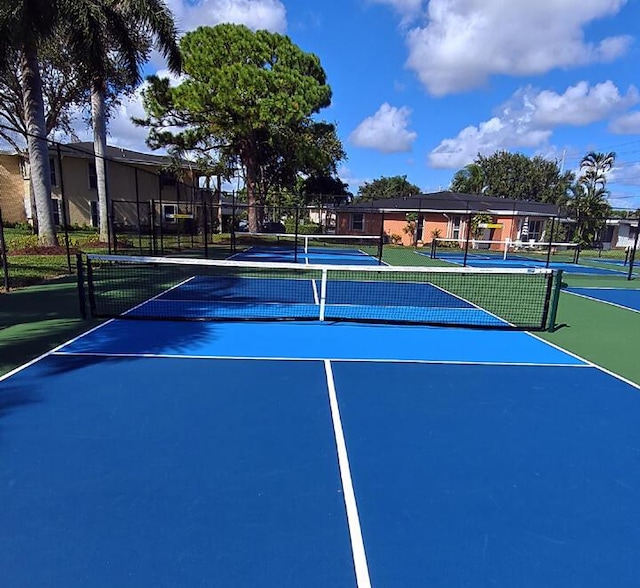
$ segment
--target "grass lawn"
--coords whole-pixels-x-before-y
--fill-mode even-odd
[[[75,277],[65,277],[50,281],[46,284],[21,289],[8,293],[0,293],[0,375],[49,350],[94,326],[98,321],[82,320],[80,315]]]

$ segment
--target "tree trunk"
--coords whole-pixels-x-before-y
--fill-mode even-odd
[[[42,83],[36,50],[34,46],[26,45],[21,53],[20,74],[20,81],[23,93],[25,120],[28,133],[27,140],[31,182],[33,189],[36,211],[39,241],[46,246],[54,246],[58,245],[55,229],[51,196],[51,174],[47,140],[42,89]]]
[[[260,215],[258,214],[258,210],[256,196],[256,179],[257,171],[253,154],[249,154],[245,156],[246,177],[246,185],[248,208],[248,224],[249,232],[259,232]]]
[[[100,242],[109,242],[110,217],[110,201],[107,186],[107,172],[106,151],[107,146],[106,133],[105,91],[104,82],[101,80],[94,83],[91,96],[91,111],[94,139],[94,150],[98,201]]]

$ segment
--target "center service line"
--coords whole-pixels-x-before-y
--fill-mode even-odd
[[[357,584],[358,588],[371,588],[371,584],[359,518],[348,458],[335,387],[330,359],[324,360],[331,412],[344,497],[354,563]]]

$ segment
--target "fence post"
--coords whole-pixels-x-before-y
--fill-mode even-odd
[[[67,267],[70,275],[72,272],[69,236],[68,227],[67,206],[65,194],[63,170],[60,145],[58,142],[56,145],[60,182],[60,189],[62,213],[62,219],[64,231],[65,246],[67,262]]]
[[[298,259],[298,247],[299,225],[299,206],[296,206],[295,211],[295,217],[294,240],[294,262],[297,263]]]
[[[140,255],[143,255],[142,246],[142,233],[140,215],[140,208],[139,189],[138,172],[138,168],[134,168],[134,178],[135,188],[136,208],[137,226],[138,238],[138,242]]]
[[[551,228],[549,238],[549,242],[547,250],[546,261],[545,267],[547,268],[549,267],[553,244],[553,239],[555,227],[555,217],[552,217],[551,224]]]
[[[149,201],[150,234],[151,241],[150,246],[151,254],[156,256],[157,252],[156,236],[155,207],[155,202],[153,199]]]
[[[469,246],[472,229],[471,224],[472,216],[469,212],[467,220],[467,232],[465,244],[463,263],[463,267],[466,267],[467,265]]]
[[[5,291],[9,293],[9,276],[7,256],[5,239],[4,232],[4,227],[2,217],[2,212],[0,208],[0,265],[3,271],[3,283]]]
[[[82,254],[77,252],[76,257],[77,280],[79,303],[80,315],[82,319],[87,319],[86,308],[86,297],[84,285],[84,272]]]
[[[205,259],[209,257],[208,244],[208,218],[207,199],[203,190],[200,191],[202,205],[203,223],[204,252]]]
[[[385,212],[383,211],[381,212],[380,229],[379,235],[378,254],[378,265],[382,265],[383,252],[385,231],[384,227],[385,217]]]
[[[633,272],[637,250],[640,234],[640,217],[637,223],[633,249],[631,251],[629,257],[629,267],[628,271],[627,280],[629,281],[633,279]]]
[[[117,231],[115,221],[115,204],[113,200],[109,200],[110,221],[110,225],[113,235],[112,240],[113,238],[113,253],[116,254],[117,252]]]

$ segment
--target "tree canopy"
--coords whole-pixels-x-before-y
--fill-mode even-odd
[[[373,200],[416,195],[421,193],[421,189],[407,180],[407,175],[404,176],[382,177],[369,182],[365,182],[359,187],[358,194],[358,200],[364,202],[375,201]]]
[[[482,167],[477,163],[471,163],[466,166],[457,172],[454,176],[451,183],[451,190],[455,192],[470,194],[481,194],[486,186],[485,176]]]
[[[249,205],[257,203],[268,185],[294,188],[295,173],[318,168],[324,173],[334,171],[337,162],[345,156],[333,125],[314,121],[311,117],[330,104],[332,94],[319,59],[316,55],[302,51],[288,37],[262,30],[254,32],[242,25],[222,24],[215,27],[202,27],[182,37],[183,81],[173,88],[167,79],[149,77],[150,86],[143,96],[147,118],[136,122],[150,128],[148,143],[152,148],[164,147],[200,151],[215,159],[238,158],[244,178]],[[256,230],[260,219],[250,213],[249,230]]]
[[[549,203],[561,203],[566,197],[574,177],[571,172],[562,172],[556,162],[547,160],[539,156],[530,158],[523,154],[498,151],[489,156],[478,155],[474,162],[456,173],[452,182],[452,190],[470,193],[483,193],[490,196]]]

